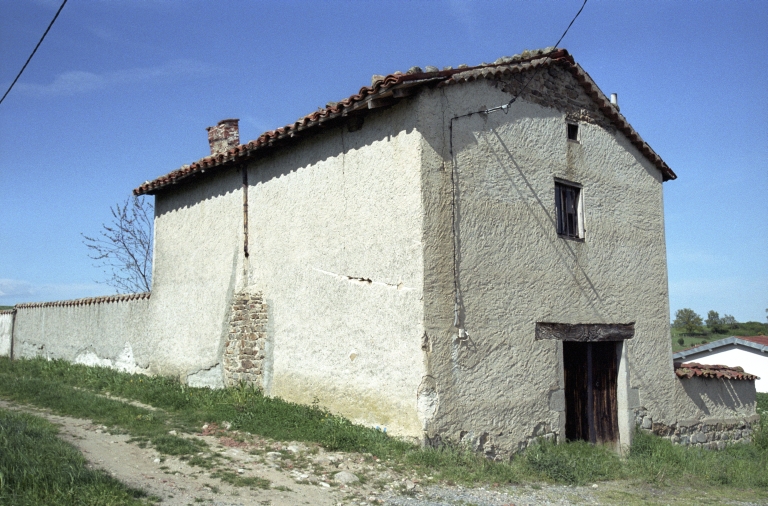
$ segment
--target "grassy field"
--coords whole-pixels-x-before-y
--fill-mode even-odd
[[[707,327],[703,327],[703,332],[692,334],[685,333],[683,329],[672,327],[671,332],[672,348],[674,353],[675,352],[728,337],[733,336],[745,336],[768,335],[768,324],[764,324],[759,322],[738,323],[735,327],[723,329],[722,332],[716,333],[708,331]],[[683,345],[678,341],[683,338]]]
[[[135,505],[146,504],[144,492],[128,488],[102,471],[88,469],[84,458],[76,449],[58,438],[56,427],[41,418],[21,413],[14,413],[0,409],[0,504],[29,505],[55,504],[82,505],[102,504],[109,505]]]
[[[358,452],[385,460],[393,467],[431,475],[440,480],[468,485],[533,483],[542,482],[580,485],[609,480],[626,480],[655,487],[682,486],[698,490],[705,485],[724,498],[739,489],[739,495],[762,501],[768,500],[768,395],[760,394],[760,409],[764,410],[762,429],[757,432],[753,443],[733,445],[720,453],[676,446],[654,436],[639,432],[628,455],[624,459],[605,448],[578,442],[556,445],[541,443],[516,456],[511,462],[494,462],[459,447],[426,450],[377,430],[356,425],[317,406],[303,406],[263,396],[259,391],[247,388],[216,390],[190,388],[170,378],[124,374],[107,369],[74,365],[62,361],[26,360],[9,361],[3,358],[0,362],[0,398],[47,408],[59,414],[88,419],[108,427],[111,433],[121,432],[129,434],[141,444],[151,445],[161,453],[188,457],[190,463],[196,464],[195,456],[203,450],[205,443],[169,434],[169,430],[180,432],[199,432],[203,424],[230,422],[232,430],[245,431],[277,440],[318,443],[329,450]],[[4,476],[0,490],[0,504],[8,490],[18,490],[25,487],[9,470],[6,461],[0,459],[0,472]],[[29,474],[40,474],[40,488],[48,481],[36,461],[29,460]],[[126,403],[128,398],[160,409],[149,410]],[[42,442],[45,431],[37,431]],[[200,466],[211,465],[201,461]]]

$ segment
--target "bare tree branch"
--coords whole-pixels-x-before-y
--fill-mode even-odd
[[[151,291],[153,223],[154,216],[152,204],[142,197],[133,196],[122,203],[110,208],[112,216],[112,224],[104,224],[98,236],[92,237],[82,234],[83,242],[89,250],[89,257],[97,261],[95,266],[103,268],[109,279],[103,283],[113,286],[119,293],[130,293]]]

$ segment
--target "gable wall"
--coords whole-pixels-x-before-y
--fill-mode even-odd
[[[629,341],[620,373],[621,420],[627,428],[635,406],[646,405],[659,419],[673,416],[674,381],[669,336],[667,279],[661,175],[621,134],[616,134],[570,75],[556,67],[540,71],[508,113],[479,114],[454,120],[452,137],[457,168],[451,169],[449,118],[507,103],[529,74],[502,81],[483,80],[450,86],[423,94],[420,105],[420,125],[424,130],[423,170],[425,210],[425,322],[432,349],[425,357],[438,408],[426,424],[428,438],[464,440],[491,454],[519,449],[537,436],[564,438],[564,407],[561,342],[534,340],[535,322],[584,323],[635,323],[635,337]],[[559,239],[555,226],[554,176],[583,184],[586,240],[581,242]],[[456,269],[459,292],[459,324],[469,336],[460,339],[454,324],[454,264],[452,222],[458,236]],[[580,121],[580,144],[566,141],[566,118]],[[456,217],[450,204],[453,183],[457,193]]]
[[[363,424],[386,427],[390,433],[420,436],[416,410],[416,392],[421,375],[422,293],[420,162],[420,137],[414,128],[414,112],[404,103],[380,113],[369,114],[358,131],[336,126],[249,165],[249,290],[262,292],[267,314],[267,340],[262,368],[266,392],[292,401],[319,404]]]

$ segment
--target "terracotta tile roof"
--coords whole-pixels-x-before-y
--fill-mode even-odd
[[[744,372],[743,368],[739,367],[730,367],[722,365],[706,365],[693,362],[687,363],[675,363],[674,366],[676,375],[680,378],[690,378],[694,377],[713,378],[723,378],[735,380],[756,380],[760,378],[755,375]]]
[[[676,179],[676,175],[629,124],[597,86],[588,74],[579,66],[565,49],[548,48],[500,59],[493,63],[471,67],[463,66],[459,68],[439,70],[434,67],[428,67],[426,72],[417,67],[412,67],[408,72],[376,77],[371,86],[361,88],[359,92],[339,102],[329,103],[326,107],[301,118],[294,123],[264,133],[256,139],[232,148],[225,152],[208,156],[152,181],[148,181],[133,190],[135,195],[152,194],[161,189],[209,169],[243,163],[253,158],[257,152],[287,142],[310,131],[318,132],[320,126],[339,118],[364,113],[368,110],[391,104],[415,93],[424,86],[444,86],[481,79],[495,78],[555,65],[559,65],[570,71],[586,92],[597,104],[600,109],[643,155],[651,161],[662,173],[664,181]]]
[[[14,310],[23,309],[49,307],[59,307],[78,306],[118,302],[145,299],[150,299],[151,292],[141,292],[143,293],[125,294],[121,294],[109,296],[103,296],[61,301],[30,303],[22,303],[14,305]]]
[[[764,346],[768,346],[768,336],[762,335],[760,336],[734,336],[739,339],[752,342]]]

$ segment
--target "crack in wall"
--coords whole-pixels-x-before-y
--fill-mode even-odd
[[[344,275],[335,273],[317,268],[312,269],[326,275],[334,277],[341,281],[346,281],[358,285],[374,285],[396,290],[399,291],[414,291],[415,288],[405,286],[402,281],[396,284],[379,281],[375,281],[370,278]]]

